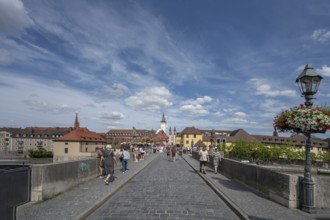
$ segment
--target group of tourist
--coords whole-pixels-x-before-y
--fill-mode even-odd
[[[210,161],[210,156],[212,156],[213,163],[214,169],[214,173],[217,174],[219,165],[222,158],[220,153],[218,149],[216,147],[212,147],[209,153],[208,149],[207,151],[206,145],[198,150],[197,149],[196,147],[192,147],[192,149],[196,149],[193,152],[197,151],[199,155],[200,167],[200,172],[204,174],[206,174],[206,169],[207,163],[211,162]],[[166,147],[165,145],[165,150],[168,161],[172,161],[175,162],[179,156],[181,160],[182,158],[183,152],[183,148],[177,146],[167,145]]]
[[[134,146],[133,147],[133,158],[135,162],[138,162],[140,160],[144,160],[145,152],[145,150],[143,146],[140,146],[140,147],[136,145]]]
[[[109,185],[110,180],[113,178],[114,170],[115,165],[117,165],[117,158],[118,158],[121,164],[121,170],[124,175],[127,172],[128,168],[127,163],[128,165],[128,162],[131,157],[130,151],[134,152],[133,153],[133,159],[136,163],[140,160],[144,160],[145,156],[145,151],[143,146],[139,147],[137,145],[133,146],[129,145],[125,145],[121,147],[119,155],[117,155],[111,145],[107,144],[104,148],[97,147],[96,149],[96,153],[98,172],[98,177],[104,179],[105,185]]]
[[[98,173],[99,177],[104,179],[105,184],[108,185],[112,177],[113,179],[114,169],[115,165],[117,165],[117,158],[114,150],[111,145],[106,145],[105,148],[97,148],[96,153],[98,168]],[[140,160],[144,160],[145,155],[145,151],[143,146],[140,147],[136,145],[134,146],[126,145],[121,147],[120,153],[118,158],[121,163],[121,169],[123,174],[127,172],[128,169],[127,164],[129,159],[131,158],[130,151],[132,151],[134,161],[137,162]],[[200,172],[206,175],[206,167],[210,160],[210,156],[212,156],[213,163],[214,167],[214,173],[217,174],[218,170],[219,164],[222,158],[220,153],[216,147],[210,149],[210,153],[205,146],[198,151],[200,164]],[[175,162],[178,158],[182,160],[183,149],[182,147],[167,145],[165,148],[166,155],[168,160]]]
[[[114,168],[115,164],[117,164],[116,156],[113,149],[111,145],[106,145],[106,147],[104,148],[96,148],[96,152],[98,171],[99,177],[104,179],[105,184],[108,185],[111,177],[114,173]]]
[[[167,157],[168,160],[171,161],[175,162],[178,158],[181,159],[182,159],[183,152],[183,148],[182,147],[178,147],[174,145],[175,146],[169,145],[168,144],[165,148],[166,153]]]
[[[214,168],[214,173],[217,174],[218,170],[219,164],[222,158],[220,153],[216,147],[215,147],[211,149],[211,153],[208,152],[205,146],[200,149],[198,153],[199,154],[200,168],[200,172],[204,174],[206,174],[206,166],[209,161],[210,163],[210,155],[212,155],[213,162]]]

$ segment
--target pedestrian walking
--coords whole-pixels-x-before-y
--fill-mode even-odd
[[[122,153],[122,172],[125,173],[126,173],[127,169],[128,171],[127,166],[128,161],[130,158],[130,154],[128,150],[127,151],[126,147],[124,147]]]
[[[166,151],[168,161],[170,161],[170,158],[171,154],[170,156],[171,152],[171,148],[170,145],[167,145],[165,149]]]
[[[217,173],[219,164],[222,158],[221,159],[221,155],[219,151],[218,152],[218,148],[214,148],[214,151],[212,155],[213,156],[214,172],[216,175]]]
[[[97,163],[98,175],[101,179],[103,175],[103,166],[102,162],[103,164],[102,157],[103,156],[102,153],[101,148],[97,147],[96,148],[96,153]]]
[[[104,162],[104,166],[106,174],[106,177],[104,181],[107,186],[109,183],[110,178],[114,173],[114,167],[117,163],[114,151],[113,150],[111,145],[107,145],[103,155]]]
[[[206,146],[203,146],[202,150],[199,151],[200,161],[200,172],[203,172],[201,173],[206,174],[206,163],[209,162],[209,155],[207,149],[206,151]]]
[[[136,161],[134,162],[138,162],[138,157],[139,149],[137,145],[136,144],[133,148],[133,157],[135,158],[132,158]]]
[[[183,150],[182,145],[179,149],[179,155],[180,161],[182,159],[183,155]]]
[[[177,161],[176,160],[176,156],[177,150],[176,146],[172,146],[172,149],[171,150],[173,162]]]
[[[120,150],[120,154],[119,159],[121,165],[121,169],[124,173],[123,168],[123,154],[124,146],[122,146]]]
[[[143,146],[142,146],[139,148],[140,160],[144,160],[145,151]]]

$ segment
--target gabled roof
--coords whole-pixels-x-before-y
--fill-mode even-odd
[[[187,127],[180,133],[183,134],[191,134],[202,135],[202,132],[198,129],[194,127]]]
[[[159,132],[158,132],[154,138],[155,143],[157,140],[165,142],[167,142],[167,137],[166,133],[162,130]]]
[[[229,137],[228,138],[228,142],[243,141],[255,142],[259,142],[259,140],[245,131],[246,130],[240,129],[236,129],[238,130],[235,130],[231,132]]]
[[[143,136],[141,137],[148,136],[154,136],[156,132],[155,130],[136,129],[135,130],[131,129],[130,129],[112,129],[107,132],[106,135],[111,136],[121,136],[132,137],[133,135],[133,131],[134,131],[136,136]]]
[[[83,142],[105,142],[105,140],[102,136],[97,134],[96,132],[92,132],[90,131],[86,128],[79,128],[53,141],[64,141]]]

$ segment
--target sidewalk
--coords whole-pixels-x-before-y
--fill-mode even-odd
[[[290,209],[279,204],[271,201],[263,197],[257,191],[246,185],[235,180],[229,179],[224,176],[220,174],[214,174],[213,170],[207,168],[207,173],[202,175],[199,171],[199,161],[193,158],[189,155],[183,155],[184,158],[190,165],[215,191],[218,195],[224,199],[229,206],[243,219],[261,219],[266,220],[273,219],[280,220],[278,219],[288,220],[286,219],[295,220],[312,219],[323,220],[330,219],[330,210],[320,210],[315,214],[309,214],[297,209]]]
[[[77,219],[83,219],[89,214],[95,210],[106,200],[112,196],[115,192],[119,190],[131,179],[147,166],[160,155],[158,154],[149,154],[145,160],[137,162],[130,161],[128,165],[129,171],[123,175],[120,169],[120,164],[115,168],[115,181],[110,183],[109,186],[104,185],[103,179],[96,178],[71,189],[56,197],[40,203],[30,203],[17,207],[16,214],[18,220],[38,220]],[[330,210],[322,210],[315,214],[309,214],[296,209],[290,209],[264,198],[253,189],[237,181],[227,178],[220,174],[215,174],[209,167],[206,174],[199,173],[199,162],[188,155],[183,154],[183,158],[205,181],[227,204],[235,213],[239,215],[241,219],[267,220],[274,219],[306,220],[311,219],[321,220],[330,219]]]
[[[28,203],[16,208],[16,220],[56,220],[60,219],[63,220],[82,219],[115,193],[117,191],[122,187],[132,178],[153,161],[160,154],[150,154],[145,157],[145,160],[140,160],[139,162],[135,162],[131,159],[128,164],[128,170],[124,175],[120,170],[120,164],[117,165],[115,169],[115,180],[108,185],[104,185],[103,179],[97,178],[83,183],[63,193],[56,197],[40,203]]]

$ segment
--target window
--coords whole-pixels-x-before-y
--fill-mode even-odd
[[[196,138],[196,134],[194,134],[194,138]]]
[[[65,142],[65,145],[68,145],[68,142]]]
[[[186,134],[186,137],[189,138],[189,134]]]
[[[187,139],[186,144],[189,144],[189,141]]]
[[[86,152],[88,152],[88,148],[86,146],[85,151]]]
[[[68,152],[68,148],[65,148],[64,151],[65,154],[69,153]]]

